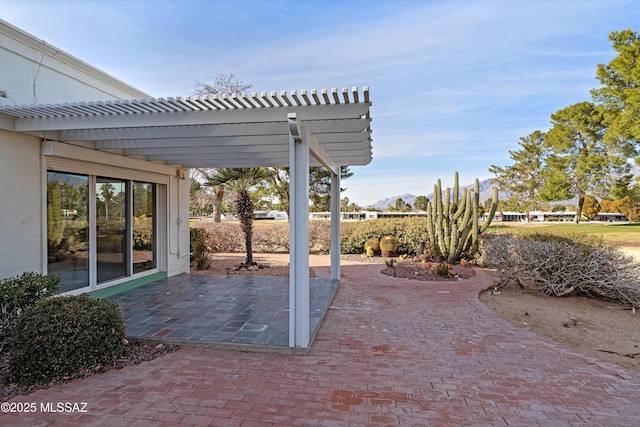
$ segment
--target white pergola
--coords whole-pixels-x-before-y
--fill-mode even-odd
[[[135,100],[0,107],[0,129],[38,136],[51,142],[51,154],[55,154],[56,141],[123,156],[123,162],[131,158],[184,168],[253,167],[290,167],[290,321],[289,346],[307,348],[309,342],[309,256],[308,252],[309,166],[323,166],[331,172],[331,279],[340,280],[340,230],[339,212],[340,167],[367,164],[372,160],[369,89],[365,86],[360,93],[356,86],[351,89],[270,93]]]

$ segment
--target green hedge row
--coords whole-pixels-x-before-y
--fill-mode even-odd
[[[398,244],[397,254],[409,254],[416,253],[421,244],[427,244],[428,240],[427,222],[426,218],[395,218],[393,219],[381,219],[362,221],[351,223],[344,223],[341,227],[341,247],[342,253],[364,253],[364,244],[370,238],[381,238],[387,235],[393,236],[396,240]]]
[[[353,222],[342,222],[341,227],[341,252],[347,254],[357,254],[364,253],[364,245],[367,240],[374,237],[380,239],[387,235],[393,236],[398,244],[397,254],[409,254],[416,253],[421,244],[428,244],[427,218],[397,218],[395,219],[381,219]],[[197,229],[192,235],[192,253],[244,252],[244,238],[238,224],[230,223],[200,223],[196,222],[191,225],[192,230]],[[289,249],[289,224],[283,223],[254,225],[253,234],[253,248],[255,253],[286,253]],[[329,253],[330,247],[330,223],[326,221],[310,221],[309,226],[310,252],[315,253]],[[195,234],[199,239],[194,239]]]

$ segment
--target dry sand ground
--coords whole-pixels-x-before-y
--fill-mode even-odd
[[[634,369],[640,370],[640,309],[634,312],[631,307],[620,304],[574,296],[568,297],[551,297],[534,290],[522,290],[517,287],[502,289],[497,293],[485,292],[480,295],[481,300],[498,314],[514,324],[551,338],[581,352]],[[640,250],[635,247],[623,247],[621,249],[633,256],[640,262]]]

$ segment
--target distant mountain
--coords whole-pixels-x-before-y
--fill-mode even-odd
[[[378,201],[370,205],[370,207],[382,210],[387,210],[389,206],[395,206],[396,199],[401,198],[406,203],[412,206],[415,204],[416,196],[412,194],[407,193],[387,198]],[[480,202],[482,203],[486,200],[493,197],[493,187],[490,183],[490,179],[480,181]],[[502,200],[507,199],[509,195],[507,191],[499,192],[499,199]],[[433,198],[433,193],[430,193],[425,196],[432,201]],[[472,184],[463,186],[469,189],[473,189],[474,185]]]
[[[403,200],[404,202],[413,206],[415,202],[417,196],[407,193],[401,195],[395,196],[378,201],[369,206],[381,210],[387,210],[389,206],[395,206],[396,200],[399,198]]]

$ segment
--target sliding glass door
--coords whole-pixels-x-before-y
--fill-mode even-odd
[[[60,293],[64,293],[84,288],[91,290],[96,286],[156,269],[158,265],[157,236],[157,184],[116,178],[49,171],[47,175],[47,249],[48,273],[60,276],[62,284]]]
[[[97,284],[129,275],[129,259],[130,251],[126,250],[130,247],[127,219],[128,207],[128,196],[127,181],[110,178],[96,177],[96,252]]]
[[[133,272],[137,273],[155,268],[156,264],[156,212],[155,208],[156,204],[156,185],[149,183],[137,182],[133,182],[133,214],[132,218],[133,258]]]
[[[88,219],[89,209],[89,176],[55,172],[47,172],[47,265],[49,273],[61,277],[61,287],[60,292],[67,292],[89,286],[89,223]]]

